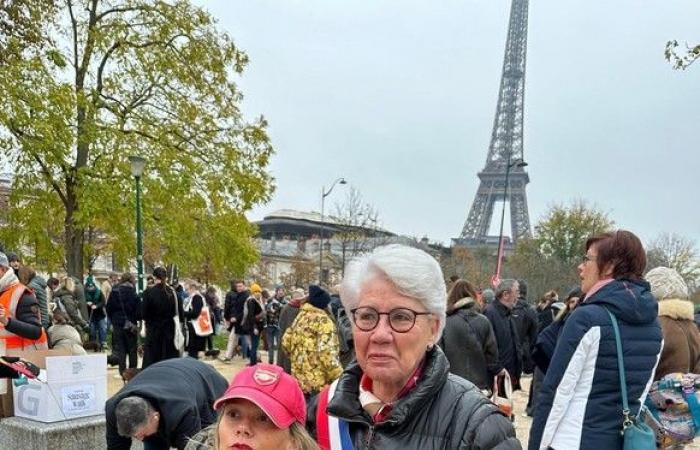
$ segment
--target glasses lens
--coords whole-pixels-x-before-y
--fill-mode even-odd
[[[372,308],[366,307],[356,309],[354,313],[355,323],[358,328],[364,331],[368,331],[374,329],[377,325],[379,316],[377,311]]]
[[[398,332],[406,332],[410,330],[413,326],[415,322],[416,315],[413,311],[406,309],[402,309],[401,308],[392,310],[389,314],[389,318],[390,324],[393,329]]]

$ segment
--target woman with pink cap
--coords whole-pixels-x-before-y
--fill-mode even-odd
[[[187,446],[185,450],[318,450],[317,446],[304,427],[306,415],[306,406],[303,394],[296,380],[284,372],[280,366],[260,363],[254,366],[246,367],[235,376],[225,393],[214,404],[214,408],[220,414],[217,423],[196,435]]]

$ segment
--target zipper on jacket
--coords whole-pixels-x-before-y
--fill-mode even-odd
[[[371,424],[366,437],[366,442],[365,442],[367,450],[372,448],[371,444],[374,436],[375,430],[375,424]]]

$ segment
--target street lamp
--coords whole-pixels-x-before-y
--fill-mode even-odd
[[[131,167],[131,173],[135,180],[136,188],[136,238],[138,285],[138,291],[139,293],[143,292],[144,280],[143,244],[142,233],[141,195],[141,178],[143,174],[146,161],[143,157],[131,155],[129,159]]]
[[[325,187],[322,186],[321,209],[321,219],[319,231],[320,238],[319,255],[319,283],[322,283],[323,279],[323,239],[324,217],[324,213],[325,199],[332,191],[337,184],[345,185],[347,182],[343,177],[339,177],[331,184],[330,188],[326,192]]]
[[[506,169],[502,211],[500,223],[499,239],[496,269],[493,279],[492,279],[494,286],[500,281],[500,276],[504,249],[503,246],[503,241],[504,237],[503,234],[505,210],[508,192],[510,171],[512,167],[516,167],[520,168],[525,167],[528,165],[524,160],[520,159],[511,162],[511,154],[509,151]]]

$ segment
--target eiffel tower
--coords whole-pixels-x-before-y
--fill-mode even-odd
[[[523,121],[524,105],[528,6],[529,0],[512,0],[506,46],[497,106],[485,169],[478,173],[480,183],[465,224],[459,238],[453,239],[455,245],[471,247],[498,247],[498,236],[488,236],[495,203],[507,200],[510,206],[512,241],[504,243],[507,252],[512,250],[517,240],[530,235],[530,225],[525,188],[530,179],[524,169],[523,152]]]

